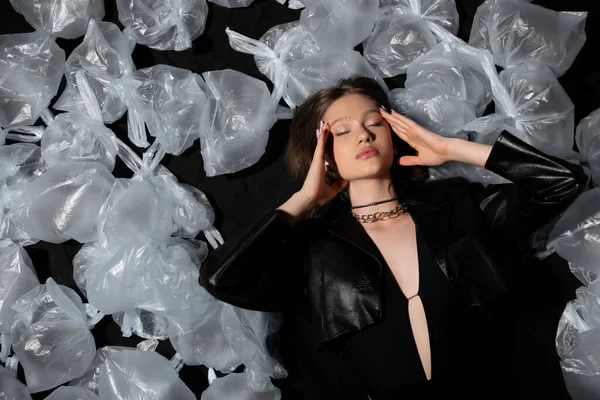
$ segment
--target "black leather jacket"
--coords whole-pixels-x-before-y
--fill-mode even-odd
[[[279,311],[302,310],[313,331],[318,347],[375,322],[381,318],[383,258],[375,245],[359,223],[353,219],[344,204],[335,199],[321,218],[305,220],[292,230],[275,210],[270,210],[237,238],[212,251],[201,270],[199,283],[216,298],[243,308],[265,311]],[[527,236],[558,215],[585,189],[588,179],[580,166],[545,154],[507,132],[503,132],[495,143],[484,167],[513,182],[486,186],[459,178],[443,179],[405,187],[402,191],[402,199],[443,272],[466,301],[475,307],[489,304],[508,292],[513,274],[520,264],[522,253],[518,248]]]

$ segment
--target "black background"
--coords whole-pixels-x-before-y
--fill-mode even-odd
[[[248,225],[263,212],[284,202],[297,188],[289,181],[283,160],[283,154],[287,142],[289,121],[278,121],[271,130],[266,153],[257,164],[238,173],[207,178],[205,174],[198,142],[181,156],[167,155],[162,163],[176,175],[180,181],[197,187],[207,195],[216,212],[216,225],[226,240]],[[521,322],[516,325],[514,367],[523,372],[522,390],[513,397],[555,399],[567,398],[554,347],[554,338],[557,322],[566,302],[574,296],[574,289],[581,284],[570,274],[565,261],[554,255],[524,271],[524,280],[533,286],[520,311],[514,315]],[[300,10],[290,10],[273,0],[257,0],[249,8],[227,9],[209,2],[209,12],[205,31],[193,44],[192,48],[184,51],[156,51],[138,44],[133,53],[133,60],[138,69],[160,64],[172,65],[198,73],[231,68],[265,81],[271,89],[271,84],[257,69],[252,56],[234,51],[229,45],[225,31],[226,26],[247,36],[257,39],[272,26],[299,19]],[[575,105],[575,124],[600,106],[600,67],[596,58],[600,43],[600,4],[593,0],[540,0],[532,2],[557,11],[589,11],[586,26],[587,41],[572,66],[559,80]],[[41,283],[51,276],[59,283],[77,290],[72,274],[72,259],[82,245],[72,240],[61,244],[40,243],[27,247]],[[109,345],[134,346],[141,338],[123,338],[119,327],[107,316],[92,330],[98,347]],[[33,30],[21,15],[14,11],[7,0],[3,0],[0,10],[0,34],[28,32]],[[460,19],[459,37],[468,40],[474,13],[483,0],[456,0]],[[184,366],[179,375],[198,397],[207,385],[205,367]],[[104,19],[120,25],[115,0],[105,0],[106,14]],[[127,144],[126,116],[110,126]],[[57,43],[68,55],[84,37],[72,40],[58,39]],[[167,340],[160,343],[157,351],[169,358],[175,353]],[[405,75],[385,80],[390,89],[403,87]],[[113,174],[118,177],[129,177],[132,173],[119,161]],[[34,399],[42,399],[52,391],[32,395]],[[143,150],[130,146],[140,154]],[[65,88],[63,80],[59,93]],[[18,376],[23,380],[22,370]]]

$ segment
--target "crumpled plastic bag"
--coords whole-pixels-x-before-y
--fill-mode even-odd
[[[209,305],[202,307],[202,312],[191,310],[186,316],[180,315],[176,318],[169,316],[169,338],[172,345],[187,365],[204,365],[218,370],[223,373],[232,373],[241,363],[239,357],[233,350],[224,332],[221,316],[226,304],[220,301],[210,299],[206,299],[204,303]]]
[[[142,309],[163,317],[184,307],[189,298],[193,298],[198,290],[197,279],[199,264],[206,256],[208,249],[205,243],[198,241],[190,241],[178,238],[164,239],[160,243],[144,236],[117,237],[109,235],[105,240],[84,245],[73,261],[75,279],[78,285],[86,294],[89,302],[105,314],[125,312],[121,319],[121,326],[124,336],[129,336],[134,332],[144,331],[144,327],[136,310]],[[149,331],[147,337],[153,334]]]
[[[559,322],[556,339],[557,352],[561,359],[561,368],[567,389],[573,400],[593,400],[600,399],[600,306],[600,281],[596,281],[588,286],[583,286],[577,289],[576,293],[577,297],[568,303]]]
[[[495,113],[484,116],[471,122],[463,128],[467,131],[473,131],[483,136],[491,134],[497,135],[503,130],[508,130],[512,129],[519,138],[536,147],[553,154],[569,151],[573,148],[574,116],[574,106],[568,95],[548,67],[540,64],[527,63],[518,65],[502,71],[498,74],[493,66],[484,65],[491,83],[493,100],[495,104]]]
[[[287,2],[287,7],[290,9],[296,10],[299,9],[304,8],[304,6],[301,1],[297,0],[275,0],[279,3],[283,5]],[[301,0],[303,1],[305,0]]]
[[[11,211],[20,205],[19,200],[24,186],[29,182],[46,171],[47,165],[41,155],[40,147],[34,144],[26,143],[15,143],[15,144],[4,146],[0,146],[0,239],[9,238],[19,245],[24,246],[30,245],[35,243],[39,240],[30,236],[11,220]]]
[[[133,348],[107,346],[98,350],[89,368],[80,378],[73,381],[68,385],[86,388],[98,394],[100,399],[141,400],[196,400],[195,396],[180,378],[171,362],[159,354],[153,351],[144,351]]]
[[[474,17],[474,21],[470,34],[469,44],[475,47],[489,50],[493,53],[495,64],[507,68],[524,63],[539,62],[548,66],[557,77],[563,75],[570,67],[586,40],[585,23],[587,12],[557,12],[531,3],[527,0],[487,0],[479,6]]]
[[[363,43],[363,55],[383,77],[392,77],[404,73],[407,67],[418,57],[425,54],[437,44],[438,40],[451,40],[458,30],[458,14],[454,0],[380,0],[381,8],[375,26]]]
[[[575,135],[575,141],[578,149],[584,156],[588,158],[588,162],[590,167],[593,185],[600,188],[600,109],[597,109],[581,120],[576,128]]]
[[[171,50],[180,51],[190,48],[193,40],[200,36],[204,30],[208,13],[208,6],[205,0],[117,0],[118,17],[120,22],[138,43],[157,50]]]
[[[52,392],[45,400],[99,400],[98,396],[89,390],[84,388],[73,387],[67,386],[61,386]]]
[[[352,49],[366,38],[370,33],[377,18],[379,6],[378,0],[304,0],[305,7],[301,12],[299,21],[306,29],[313,34],[320,47],[331,49]]]
[[[32,32],[32,33],[0,35],[0,126],[5,128],[15,125],[31,125],[35,123],[57,92],[65,66],[65,53],[48,35],[42,32]]]
[[[207,0],[222,7],[231,8],[238,8],[247,7],[255,1],[253,0]]]
[[[490,54],[459,42],[444,42],[435,46],[427,53],[419,57],[408,66],[405,87],[392,90],[389,97],[393,107],[425,127],[446,136],[453,136],[465,138],[464,126],[483,114],[492,98],[490,83],[483,65],[493,66]]]
[[[148,147],[144,123],[148,128],[149,133],[156,138],[167,153],[179,155],[189,148],[198,137],[199,133],[199,117],[207,100],[206,87],[200,75],[187,70],[167,65],[155,65],[155,66],[135,71],[132,75],[119,80],[116,84],[115,89],[128,108],[129,130],[128,136],[135,145],[141,147]],[[140,119],[134,122],[130,119]]]
[[[13,350],[24,369],[27,385],[31,393],[35,393],[53,388],[81,375],[89,366],[96,351],[95,342],[90,330],[95,322],[88,322],[86,310],[81,300],[74,290],[56,283],[49,277],[45,284],[36,287],[19,298],[13,307],[17,314],[11,329],[11,337],[13,341]]]
[[[235,70],[227,69],[225,70],[204,72],[203,76],[209,89],[207,92],[208,100],[200,119],[200,144],[206,175],[211,176],[237,172],[256,163],[263,156],[268,141],[269,131],[277,119],[274,100],[264,82]]]
[[[41,147],[42,155],[48,164],[53,165],[66,161],[83,162],[97,162],[105,166],[108,171],[113,171],[118,150],[117,136],[100,121],[95,120],[84,114],[76,112],[69,112],[58,115],[46,129],[41,141]]]
[[[106,123],[112,123],[122,117],[126,110],[126,106],[113,88],[114,84],[118,79],[131,74],[136,69],[131,57],[135,43],[114,24],[110,22],[91,20],[87,29],[87,33],[81,44],[74,49],[67,59],[65,74],[67,82],[65,89],[52,108],[64,111],[76,111],[82,113],[88,112],[84,98],[77,83],[76,76],[77,71],[83,70],[86,79],[101,110],[102,120]]]
[[[490,184],[495,184],[510,183],[510,181],[491,171],[476,165],[453,161],[451,162],[447,162],[442,165],[438,166],[429,167],[429,179],[433,181],[434,180],[444,179],[458,176],[462,176],[471,182],[480,182],[486,186]]]
[[[28,388],[15,377],[11,373],[1,366],[0,367],[0,387],[1,391],[0,393],[2,400],[31,400]]]
[[[40,284],[31,260],[26,251],[22,247],[17,245],[9,239],[4,239],[0,241],[0,361],[5,363],[10,351],[11,344],[10,329],[16,314],[11,307],[21,296]]]
[[[105,17],[104,0],[9,0],[17,12],[23,15],[29,24],[39,31],[43,31],[52,36],[67,39],[74,39],[84,35],[89,21],[94,19],[101,20]]]
[[[248,400],[281,400],[281,389],[274,387],[268,391],[260,392],[251,390],[247,385],[247,373],[232,373],[220,378],[215,379],[210,385],[201,395],[201,400],[220,400],[225,399]]]
[[[585,270],[596,275],[600,274],[600,265],[598,261],[600,257],[600,249],[596,239],[600,234],[600,188],[594,188],[583,193],[567,208],[550,233],[548,239],[547,248],[555,250],[557,254],[566,260],[578,266],[579,270]]]
[[[101,207],[108,196],[115,179],[103,164],[92,162],[81,162],[65,161],[50,167],[45,173],[24,185],[19,196],[15,201],[15,208],[11,210],[10,219],[31,237],[53,243],[60,243],[72,239],[84,243],[98,239],[100,225],[98,215]]]
[[[271,391],[275,389],[269,377],[280,379],[287,377],[287,372],[284,368],[270,353],[267,348],[266,343],[268,336],[276,332],[281,328],[283,321],[281,314],[254,311],[242,309],[226,304],[221,313],[221,322],[226,337],[234,352],[245,366],[248,380],[248,387],[254,391],[263,392]]]
[[[260,72],[264,74],[274,84],[273,95],[276,98],[282,97],[290,108],[294,108],[302,102],[301,98],[292,99],[289,95],[295,91],[294,87],[293,64],[298,61],[305,59],[321,51],[315,40],[314,36],[303,27],[298,21],[272,26],[258,41],[240,34],[226,27],[231,47],[237,51],[254,55],[255,62]]]

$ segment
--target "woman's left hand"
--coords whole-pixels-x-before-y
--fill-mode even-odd
[[[398,162],[400,165],[407,166],[415,165],[432,166],[440,165],[448,161],[449,143],[449,139],[439,134],[433,132],[422,127],[410,119],[395,112],[389,113],[382,109],[381,114],[387,121],[394,132],[403,140],[416,150],[418,154],[414,156],[402,156]]]

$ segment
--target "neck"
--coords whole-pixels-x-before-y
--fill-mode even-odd
[[[354,180],[350,183],[348,191],[350,201],[352,206],[356,206],[389,199],[396,197],[396,193],[391,182],[391,178],[385,178]],[[389,211],[400,203],[396,200],[386,203],[360,208],[352,211],[359,214],[364,213],[371,213],[385,211]]]

